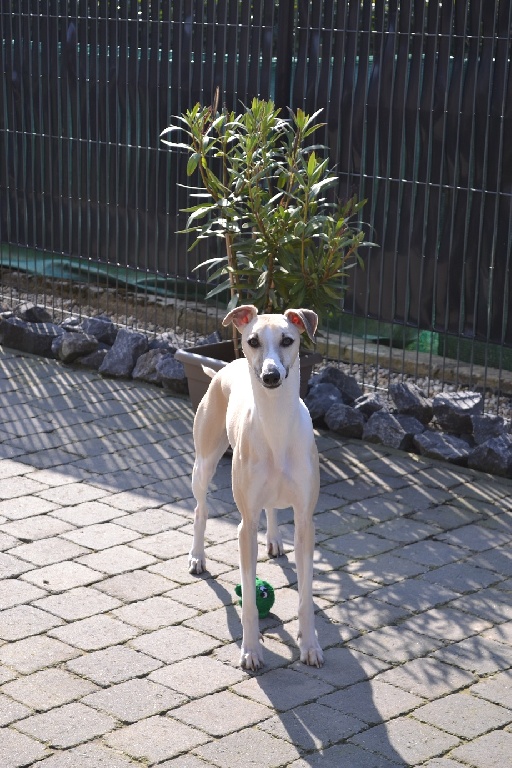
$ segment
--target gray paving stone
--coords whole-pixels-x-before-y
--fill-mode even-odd
[[[126,545],[119,545],[110,547],[97,552],[80,557],[77,562],[98,571],[108,575],[115,575],[144,568],[156,562],[155,558],[145,553]]]
[[[418,707],[424,702],[422,698],[389,684],[374,679],[359,683],[327,695],[319,700],[319,702],[365,722],[370,725],[375,725],[402,714],[409,712]]]
[[[234,668],[215,659],[210,656],[199,656],[194,658],[184,660],[158,669],[150,674],[150,679],[174,689],[194,699],[205,696],[230,687],[246,678],[246,674],[241,668]]]
[[[81,503],[98,499],[105,496],[106,492],[92,485],[84,483],[72,483],[48,489],[39,493],[40,497],[49,501],[54,502],[64,507],[77,505]]]
[[[25,718],[31,714],[31,710],[27,707],[20,703],[12,700],[9,696],[0,693],[0,727],[6,726],[15,721]]]
[[[482,633],[482,638],[494,640],[498,642],[501,642],[512,647],[512,621],[509,622],[503,623],[488,629]]]
[[[133,542],[133,546],[156,557],[161,559],[174,558],[188,554],[192,545],[192,536],[181,532],[172,530],[139,539]]]
[[[53,511],[52,516],[77,526],[84,526],[103,523],[115,519],[117,520],[123,516],[123,512],[102,501],[88,501],[73,506],[60,508]]]
[[[472,637],[446,647],[435,652],[432,657],[467,670],[480,674],[492,673],[512,666],[512,647],[479,637]]]
[[[226,690],[202,697],[175,709],[171,713],[173,718],[202,730],[214,737],[221,737],[268,719],[273,713],[273,709],[251,700],[245,700],[231,692]]]
[[[11,521],[32,517],[53,511],[58,508],[58,504],[45,500],[39,497],[27,496],[4,501],[0,501],[0,514]]]
[[[380,724],[351,738],[352,742],[372,751],[378,752],[391,760],[402,759],[406,765],[415,766],[432,757],[442,754],[459,743],[459,739],[430,726],[405,717],[399,717],[386,724]]]
[[[334,537],[322,543],[327,548],[345,555],[351,558],[364,558],[383,553],[392,549],[396,546],[394,542],[369,533],[361,531]]]
[[[78,650],[59,641],[45,636],[34,636],[12,643],[0,647],[0,663],[13,668],[23,674],[30,674],[51,665],[66,661],[80,654]]]
[[[480,699],[468,693],[454,693],[434,702],[429,703],[414,711],[414,717],[461,738],[472,739],[489,731],[502,727],[512,721],[512,712],[508,709]]]
[[[196,615],[196,611],[167,597],[157,596],[126,605],[112,612],[114,616],[124,622],[140,628],[141,629],[150,631],[180,623]]]
[[[168,717],[157,715],[119,729],[106,735],[104,739],[109,746],[134,758],[148,761],[150,765],[168,759],[184,752],[189,751],[210,740],[208,736],[202,732]]]
[[[243,681],[232,688],[234,692],[272,708],[277,711],[281,712],[289,710],[310,702],[323,695],[332,692],[333,688],[330,684],[293,669],[276,669]]]
[[[139,633],[137,629],[109,616],[99,614],[52,630],[49,634],[66,643],[86,651],[92,651],[123,643],[135,637]]]
[[[103,580],[96,588],[125,602],[139,601],[165,592],[175,587],[174,583],[170,580],[164,577],[146,570],[137,570],[116,576]]]
[[[185,701],[186,697],[173,691],[168,688],[146,679],[132,679],[86,696],[82,699],[83,703],[112,715],[117,719],[127,723],[135,722],[177,707]]]
[[[480,552],[498,546],[507,544],[512,538],[512,531],[507,532],[494,530],[474,523],[458,529],[441,534],[439,538],[449,543],[459,547],[463,547],[474,552]]]
[[[480,589],[488,587],[501,579],[495,572],[476,567],[469,562],[460,562],[446,565],[423,574],[422,578],[427,581],[438,584],[461,593],[467,593],[476,591]]]
[[[76,587],[60,594],[51,595],[35,601],[34,605],[60,617],[68,621],[73,621],[114,609],[121,605],[120,601],[91,587]]]
[[[423,635],[399,625],[395,627],[386,627],[369,632],[348,642],[348,647],[379,658],[387,662],[403,662],[421,656],[425,656],[443,644],[442,640]]]
[[[0,763],[3,768],[17,768],[30,765],[35,761],[39,760],[47,754],[47,750],[43,744],[11,729],[4,729],[0,741]]]
[[[440,566],[463,559],[467,558],[468,554],[467,550],[461,548],[445,542],[431,539],[432,540],[424,540],[406,545],[395,553],[399,556],[430,567]]]
[[[72,531],[64,535],[65,538],[89,549],[95,551],[103,550],[120,544],[124,544],[137,538],[137,534],[115,523],[105,522],[86,526]]]
[[[1,531],[24,541],[34,541],[58,535],[73,529],[73,526],[48,515],[37,515],[35,516],[12,521],[0,526]]]
[[[491,678],[483,680],[470,688],[470,692],[485,699],[505,707],[512,711],[512,670],[503,671],[498,673]]]
[[[348,743],[334,746],[324,750],[320,750],[290,764],[289,768],[325,768],[325,766],[334,766],[342,768],[346,766],[352,768],[396,768],[397,765],[404,766],[403,761],[396,762],[387,760],[383,755],[369,752],[357,746]]]
[[[107,649],[85,654],[69,661],[67,667],[73,672],[102,686],[114,685],[134,678],[147,675],[162,666],[162,662],[146,655],[135,651],[122,645],[118,645]]]
[[[141,763],[135,763],[128,758],[118,754],[100,744],[92,743],[81,745],[78,747],[59,752],[44,760],[37,763],[37,768],[133,768]]]
[[[341,602],[332,607],[325,610],[324,615],[333,622],[340,624],[347,624],[361,631],[368,630],[392,624],[409,614],[405,608],[389,604],[373,598],[374,592],[368,597],[362,597],[346,602]]]
[[[124,515],[117,519],[117,523],[130,529],[142,534],[150,535],[159,533],[182,526],[186,521],[182,516],[166,509],[152,509],[141,512],[134,512],[128,515]],[[210,528],[212,521],[211,519],[208,524],[208,529]]]
[[[300,754],[298,748],[289,743],[255,728],[248,728],[199,747],[194,752],[208,764],[214,765],[220,768],[231,768],[235,765],[239,768],[277,768],[290,762],[297,758]]]
[[[512,603],[507,598],[506,594],[495,589],[496,590],[480,590],[473,594],[463,596],[451,602],[449,606],[498,624],[512,619]]]
[[[2,688],[2,692],[31,708],[40,711],[45,711],[79,699],[95,690],[97,686],[89,682],[58,668],[51,668],[42,670],[7,683]]]
[[[0,500],[7,500],[19,497],[25,497],[45,490],[45,485],[27,477],[8,477],[10,478],[0,479]]]
[[[77,557],[88,552],[88,550],[64,539],[58,536],[45,538],[32,543],[20,545],[10,549],[10,554],[28,561],[37,566],[43,566],[48,565]]]
[[[170,663],[208,652],[219,645],[219,641],[188,628],[181,626],[173,626],[143,635],[131,641],[130,645],[135,649],[154,657],[166,663]]]
[[[18,579],[11,579],[7,578],[0,581],[0,610],[4,610],[8,608],[35,600],[46,595],[46,592],[30,584],[24,582]]]
[[[459,747],[452,752],[452,756],[475,768],[512,768],[512,733],[505,731],[497,731],[492,733],[484,735],[469,743]]]
[[[385,586],[374,592],[372,597],[405,608],[412,612],[423,611],[428,609],[448,602],[457,597],[457,593],[443,586],[428,583],[420,577],[412,579],[407,579],[395,584]]]
[[[391,584],[404,579],[422,574],[427,570],[427,566],[420,565],[404,558],[397,557],[393,552],[388,552],[362,560],[356,560],[349,563],[344,567],[345,571],[358,577],[365,578],[384,585]]]
[[[115,725],[115,721],[112,717],[98,712],[80,703],[71,703],[42,714],[35,715],[17,723],[16,728],[26,734],[42,741],[56,748],[68,748],[89,740],[96,736],[102,735],[113,729]]]
[[[288,741],[292,744],[304,750],[319,750],[345,739],[366,728],[365,724],[351,715],[343,714],[319,703],[312,703],[272,717],[259,725],[260,728],[274,736]]]
[[[376,676],[375,680],[385,682],[399,687],[413,694],[432,700],[451,692],[465,687],[475,681],[474,675],[468,671],[444,663],[434,658],[423,658],[410,661],[402,665],[383,672]]]
[[[0,639],[8,641],[13,641],[20,640],[31,635],[39,634],[62,624],[61,620],[54,616],[33,606],[27,605],[20,605],[0,612]]]
[[[449,607],[431,609],[415,615],[400,626],[422,633],[448,641],[457,641],[482,632],[492,626],[488,621]]]
[[[101,579],[102,574],[78,563],[65,561],[61,563],[55,563],[52,565],[46,565],[41,568],[34,568],[23,575],[22,579],[51,592],[61,592],[66,589],[72,589],[75,587],[83,587]]]

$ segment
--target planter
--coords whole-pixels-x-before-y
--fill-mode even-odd
[[[235,359],[234,350],[234,344],[232,340],[178,350],[175,354],[175,358],[183,363],[189,386],[189,394],[194,410],[196,410],[209,385],[211,379],[202,369],[203,365],[217,371]],[[317,352],[303,351],[300,356],[300,394],[303,398],[307,393],[308,383],[312,373],[314,365],[322,361],[322,355]]]

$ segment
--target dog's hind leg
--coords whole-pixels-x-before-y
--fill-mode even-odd
[[[284,552],[282,537],[279,529],[277,517],[277,509],[269,508],[265,510],[267,525],[266,536],[267,552],[272,557],[282,556]]]
[[[206,561],[204,543],[205,528],[208,516],[207,495],[208,486],[214,474],[219,461],[229,445],[226,432],[225,421],[225,415],[226,405],[220,387],[216,386],[217,382],[213,380],[205,397],[199,405],[194,424],[194,440],[196,452],[196,456],[192,474],[192,491],[196,501],[194,521],[193,543],[189,555],[189,572],[193,574],[200,574],[206,569]],[[212,409],[207,419],[207,412],[208,408]]]

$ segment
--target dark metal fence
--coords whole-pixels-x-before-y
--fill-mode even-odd
[[[98,266],[133,268],[137,277],[155,275],[168,290],[194,297],[199,286],[191,268],[206,254],[188,251],[186,237],[177,234],[184,221],[178,210],[186,204],[184,156],[166,151],[158,139],[170,118],[198,101],[209,104],[217,85],[227,106],[235,108],[255,95],[273,97],[280,107],[323,108],[326,127],[322,139],[329,147],[340,174],[340,195],[368,198],[363,214],[372,239],[380,245],[366,254],[366,270],[354,274],[340,328],[390,343],[428,334],[427,352],[460,355],[468,345],[468,363],[483,362],[504,369],[512,346],[510,295],[512,224],[512,0],[470,0],[458,3],[427,0],[203,0],[18,0],[1,5],[0,170],[2,265],[20,260],[18,245],[50,259],[77,258],[90,276]]]

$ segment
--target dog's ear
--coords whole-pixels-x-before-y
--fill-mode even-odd
[[[238,330],[241,331],[243,327],[253,320],[259,312],[254,305],[242,305],[230,311],[225,317],[222,322],[223,326],[227,326],[232,322]]]
[[[301,333],[305,331],[308,337],[314,342],[314,335],[316,331],[318,323],[318,316],[314,311],[307,309],[289,309],[284,312],[284,316],[293,324],[296,326]]]

